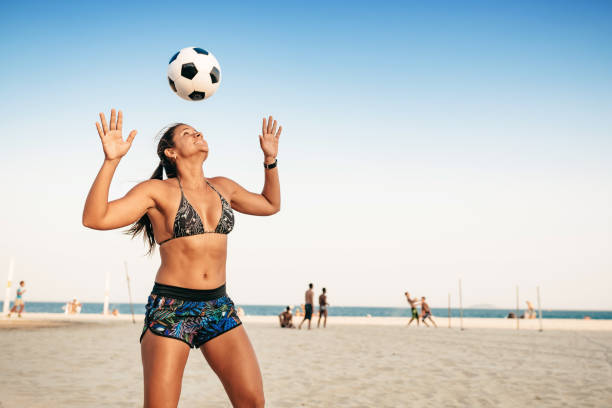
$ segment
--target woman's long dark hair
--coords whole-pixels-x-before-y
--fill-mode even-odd
[[[177,170],[175,162],[165,155],[165,149],[174,147],[173,135],[175,130],[178,126],[183,125],[182,123],[176,123],[166,127],[159,132],[160,136],[157,148],[157,154],[160,160],[160,163],[153,173],[150,179],[156,179],[163,180],[163,173],[165,169],[167,178],[172,178],[177,176]],[[153,228],[148,215],[144,214],[141,218],[130,227],[125,233],[132,236],[132,239],[142,232],[144,241],[148,244],[149,248],[147,254],[151,255],[156,245]]]

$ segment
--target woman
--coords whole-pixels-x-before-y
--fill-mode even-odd
[[[276,160],[279,139],[282,129],[272,117],[263,120],[262,133],[259,138],[264,157],[265,184],[261,194],[252,193],[226,177],[205,178],[202,166],[210,151],[202,134],[189,125],[179,123],[166,128],[159,141],[157,152],[160,162],[151,179],[138,184],[120,199],[108,202],[108,193],[113,174],[121,159],[128,151],[136,134],[133,129],[125,141],[122,136],[122,112],[112,109],[109,125],[102,113],[96,126],[103,145],[105,159],[86,200],[83,216],[83,225],[100,230],[115,229],[133,224],[129,231],[134,236],[142,232],[152,252],[157,242],[160,246],[161,264],[146,308],[145,325],[141,339],[141,349],[144,377],[144,407],[176,407],[179,400],[183,372],[191,347],[198,347],[223,384],[233,405],[239,407],[259,407],[264,405],[262,378],[254,351],[236,313],[232,301],[225,293],[227,236],[234,226],[233,209],[242,213],[256,215],[272,215],[280,210],[280,188]],[[164,169],[168,178],[163,180]]]

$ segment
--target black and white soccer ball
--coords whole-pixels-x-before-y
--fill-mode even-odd
[[[192,101],[198,101],[206,99],[212,96],[218,88],[221,80],[221,72],[219,63],[213,54],[201,48],[193,47],[188,47],[182,49],[170,58],[167,74],[170,87],[177,95],[184,99]]]

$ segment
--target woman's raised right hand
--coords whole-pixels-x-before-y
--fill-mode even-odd
[[[126,154],[131,146],[137,132],[136,130],[132,130],[125,141],[123,140],[122,133],[122,123],[123,119],[121,110],[119,111],[117,116],[115,109],[112,109],[110,119],[110,129],[107,123],[104,114],[100,113],[101,126],[97,121],[96,123],[96,127],[102,143],[106,160],[118,160]]]

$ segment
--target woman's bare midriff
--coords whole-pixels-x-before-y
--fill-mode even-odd
[[[161,264],[156,276],[155,281],[163,284],[192,289],[214,289],[224,284],[226,279],[227,235],[214,233],[203,234],[173,239],[160,246]]]

